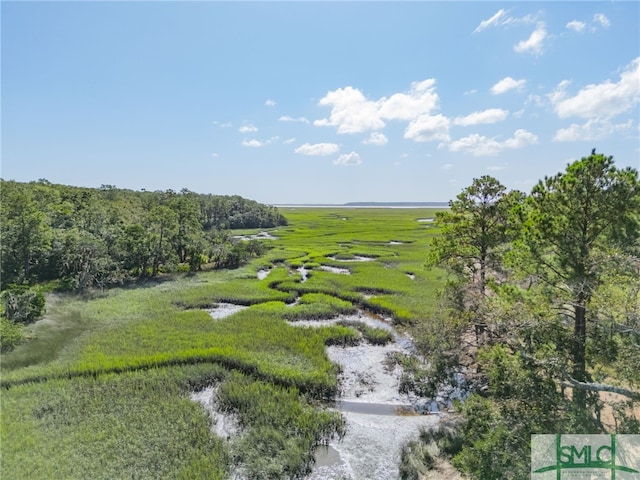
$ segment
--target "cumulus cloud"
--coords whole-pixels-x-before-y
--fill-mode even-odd
[[[282,116],[277,120],[284,122],[297,122],[301,123],[308,124],[310,123],[308,119],[302,116],[300,117],[295,118],[288,115],[284,115],[286,116]]]
[[[341,155],[335,160],[333,162],[334,165],[347,166],[361,165],[362,161],[358,153],[354,152],[349,152],[351,153]]]
[[[477,134],[473,134],[450,143],[448,146],[449,150],[455,152],[466,152],[476,156],[492,156],[497,154],[506,149],[517,149],[537,143],[538,139],[536,135],[523,129],[520,129],[515,132],[513,137],[501,142],[495,139]]]
[[[312,156],[321,156],[330,155],[336,153],[339,149],[339,145],[332,143],[324,143],[312,144],[306,143],[295,149],[295,153]]]
[[[268,143],[260,141],[256,139],[246,140],[248,139],[243,139],[242,144],[242,146],[256,148],[258,148],[266,145]]]
[[[609,20],[604,14],[600,13],[596,13],[594,16],[593,21],[598,24],[604,28],[608,28],[610,26],[610,22]]]
[[[539,23],[537,27],[527,40],[524,40],[516,44],[513,48],[518,53],[529,53],[537,56],[542,54],[544,41],[547,36],[547,32],[545,27],[543,23]]]
[[[511,90],[516,89],[522,89],[526,83],[525,79],[516,80],[509,76],[502,79],[492,86],[490,90],[492,94],[497,95],[502,94]]]
[[[625,67],[621,74],[618,83],[607,80],[601,83],[588,85],[573,96],[567,96],[568,81],[562,81],[548,97],[551,101],[557,114],[560,118],[577,117],[588,119],[595,118],[610,118],[634,108],[640,100],[640,56]]]
[[[350,86],[331,91],[319,102],[319,106],[331,106],[330,117],[314,121],[315,126],[331,126],[336,127],[338,133],[360,133],[372,130],[380,130],[385,127],[385,120],[396,120],[417,122],[419,118],[428,114],[438,107],[439,98],[435,90],[436,81],[432,78],[419,82],[412,82],[408,91],[395,94],[375,100],[367,99],[361,91]]]
[[[372,132],[370,136],[366,139],[361,142],[364,144],[368,144],[380,146],[384,145],[388,143],[388,139],[383,133],[379,132]]]
[[[611,137],[613,134],[631,130],[633,127],[633,121],[629,120],[624,123],[615,124],[607,119],[591,119],[581,125],[573,124],[566,128],[559,129],[552,140],[559,142],[578,141],[586,141],[599,140]]]
[[[449,132],[450,124],[450,120],[442,115],[439,114],[434,116],[430,115],[421,115],[410,123],[404,133],[404,138],[413,140],[419,142],[424,142],[440,140],[447,143],[450,139]]]
[[[572,20],[574,21],[571,21],[566,24],[566,28],[578,32],[582,32],[584,31],[586,27],[586,23],[581,21],[576,20]]]
[[[464,126],[468,126],[482,124],[490,124],[502,121],[508,116],[509,112],[506,110],[494,108],[492,109],[488,109],[483,111],[475,112],[465,116],[460,116],[456,117],[453,123],[456,125]]]
[[[247,124],[240,127],[238,130],[241,133],[250,133],[258,131],[258,128],[251,124]]]
[[[413,82],[410,87],[408,93],[396,93],[387,99],[383,98],[378,102],[380,106],[379,113],[382,118],[392,120],[410,120],[415,118],[419,115],[428,113],[437,108],[439,98],[435,90],[436,79],[428,79],[421,82]]]
[[[283,144],[291,144],[295,142],[296,140],[296,138],[294,137],[287,139],[283,141]]]
[[[378,104],[373,101],[367,100],[361,91],[350,86],[344,88],[338,88],[337,90],[328,92],[319,102],[319,106],[332,106],[329,118],[321,119],[314,122],[315,126],[332,126],[337,127],[337,133],[360,133],[369,130],[381,130],[385,125],[380,116]]]
[[[277,104],[276,103],[275,101],[271,99],[267,99],[265,102],[265,106],[272,107],[273,107]]]

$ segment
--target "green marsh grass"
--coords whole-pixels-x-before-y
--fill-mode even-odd
[[[128,288],[118,288],[84,297],[50,296],[45,319],[28,328],[26,341],[1,357],[2,474],[8,478],[225,478],[229,461],[242,463],[248,471],[262,472],[258,478],[294,478],[307,468],[312,445],[341,429],[335,417],[327,418],[321,403],[336,394],[338,368],[326,356],[325,345],[351,345],[361,340],[358,325],[335,325],[317,328],[289,325],[290,319],[329,318],[362,308],[387,315],[410,329],[430,318],[441,278],[421,268],[436,229],[417,221],[434,215],[434,210],[406,209],[282,209],[290,225],[277,231],[265,255],[236,270],[204,272]],[[187,391],[220,381],[247,385],[266,399],[259,405],[237,409],[262,409],[264,421],[247,413],[238,449],[219,440],[209,431],[209,419],[199,405],[189,401]],[[215,321],[203,309],[224,301],[249,307],[229,317]],[[350,276],[320,270],[322,264],[349,269]],[[270,273],[263,281],[256,278],[257,270],[270,267]],[[307,281],[295,269],[302,265],[310,270]],[[374,257],[369,261],[342,262],[359,256]],[[289,418],[280,411],[280,402],[290,406]],[[230,409],[245,402],[236,393]],[[374,330],[370,337],[383,342],[383,334]]]

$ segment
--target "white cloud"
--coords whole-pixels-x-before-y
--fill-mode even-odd
[[[283,144],[291,144],[295,142],[296,140],[296,138],[294,137],[287,139],[283,141]]]
[[[530,14],[523,17],[513,17],[508,15],[505,9],[499,9],[493,16],[486,20],[481,21],[480,23],[472,33],[478,33],[488,28],[517,24],[525,24],[534,22],[538,18],[534,15]]]
[[[295,153],[304,154],[302,155],[319,156],[330,155],[336,153],[339,149],[339,145],[332,143],[323,143],[313,144],[305,143],[305,144],[295,149]]]
[[[442,171],[443,170],[448,170],[452,169],[454,165],[450,163],[446,163],[441,166]]]
[[[503,120],[508,116],[509,112],[506,110],[494,108],[472,113],[463,117],[461,116],[456,117],[453,123],[456,125],[466,126],[482,124],[492,124]]]
[[[547,35],[546,29],[543,23],[539,23],[537,27],[527,40],[524,40],[516,44],[513,48],[518,53],[530,53],[534,55],[538,55],[542,54],[544,41]]]
[[[586,26],[586,23],[581,21],[576,20],[572,20],[566,24],[566,28],[569,29],[573,30],[577,32],[583,32]]]
[[[251,124],[247,124],[240,127],[238,130],[241,133],[250,133],[258,131],[258,128],[257,128]]]
[[[499,81],[492,86],[490,90],[492,94],[497,95],[502,94],[511,90],[516,89],[522,89],[526,83],[525,79],[516,80],[508,76]]]
[[[455,152],[460,151],[470,153],[475,156],[491,156],[496,155],[505,149],[517,149],[537,143],[538,139],[536,135],[525,130],[520,129],[515,132],[513,137],[502,142],[498,141],[494,138],[490,138],[477,134],[473,134],[455,141],[448,145],[449,150]]]
[[[607,28],[611,25],[609,20],[604,14],[600,13],[596,13],[593,18],[594,22],[600,24],[603,28]]]
[[[275,101],[271,99],[267,99],[265,102],[265,106],[272,107],[273,107],[277,104],[276,103]]]
[[[351,153],[341,155],[335,160],[333,162],[334,165],[347,166],[361,165],[362,161],[358,153],[354,152],[349,152]]]
[[[382,118],[392,120],[408,120],[415,119],[418,115],[427,114],[436,108],[438,104],[438,96],[435,92],[436,79],[428,79],[421,82],[413,82],[408,93],[399,93],[393,94],[389,99],[383,98],[378,102],[380,105],[379,113]]]
[[[610,118],[632,109],[640,100],[640,56],[625,67],[617,83],[607,80],[599,84],[589,84],[572,97],[567,97],[566,89],[569,84],[568,80],[561,82],[555,90],[549,94],[549,98],[554,106],[555,111],[560,118],[565,118],[574,116],[587,119],[599,117],[604,118]]]
[[[232,123],[230,122],[225,122],[223,123],[218,121],[214,121],[213,124],[221,128],[228,128],[232,127]]]
[[[388,144],[388,139],[383,133],[379,132],[372,132],[370,136],[366,139],[361,142],[364,144],[368,144],[381,146],[386,144],[387,142]]]
[[[607,119],[602,120],[596,119],[590,119],[582,125],[572,124],[568,128],[559,129],[552,140],[559,142],[598,140],[610,138],[613,134],[630,130],[633,128],[633,120],[629,119],[626,123],[614,124]]]
[[[214,158],[218,158],[219,156],[220,155],[216,152],[215,152],[211,154],[211,157]]]
[[[378,104],[365,98],[361,91],[350,86],[347,87],[328,92],[319,102],[319,106],[330,106],[332,107],[329,119],[316,120],[313,125],[320,126],[332,126],[337,127],[337,133],[360,133],[369,130],[381,130],[385,125],[380,117]]]
[[[435,90],[435,79],[429,79],[419,82],[413,82],[407,92],[395,93],[388,98],[384,97],[377,100],[368,100],[361,91],[350,86],[328,92],[326,96],[320,100],[319,106],[332,106],[329,118],[314,121],[315,126],[332,126],[337,127],[337,133],[360,133],[372,130],[380,130],[385,127],[385,120],[399,120],[415,122],[421,117],[427,115],[438,107],[439,98]]]
[[[275,136],[265,141],[262,141],[255,139],[248,140],[244,138],[241,144],[246,147],[257,148],[265,146],[270,144],[278,140],[280,138],[277,136]]]
[[[410,122],[404,133],[404,138],[413,140],[419,142],[423,142],[439,140],[447,143],[450,139],[449,132],[450,120],[442,115],[439,114],[434,116],[428,115],[422,115]]]
[[[256,139],[246,140],[248,139],[243,139],[242,144],[242,146],[256,148],[258,148],[266,145],[268,143],[260,141]]]
[[[310,123],[308,119],[304,117],[299,117],[295,118],[287,115],[283,116],[282,116],[277,120],[284,122],[296,122],[308,124]]]
[[[487,28],[504,24],[504,23],[508,17],[504,9],[499,9],[493,16],[486,20],[481,21],[474,31],[474,33],[478,33]]]
[[[465,90],[464,95],[471,95],[477,93],[478,90],[476,89],[472,89],[470,90],[466,91]]]

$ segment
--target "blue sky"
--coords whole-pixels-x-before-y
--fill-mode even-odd
[[[55,183],[95,187],[106,184],[139,190],[189,189],[201,193],[236,194],[267,203],[339,203],[353,201],[447,201],[455,196],[475,178],[489,173],[508,187],[528,191],[537,180],[562,170],[568,162],[589,154],[592,148],[614,157],[618,166],[640,167],[640,2],[89,2],[2,2],[1,7],[2,37],[2,178],[25,181],[43,178]]]

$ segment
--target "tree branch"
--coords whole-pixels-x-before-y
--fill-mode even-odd
[[[602,392],[610,392],[625,396],[634,400],[640,400],[640,392],[605,384],[580,382],[570,377],[568,381],[562,381],[560,385],[567,387],[571,387],[589,391]]]

